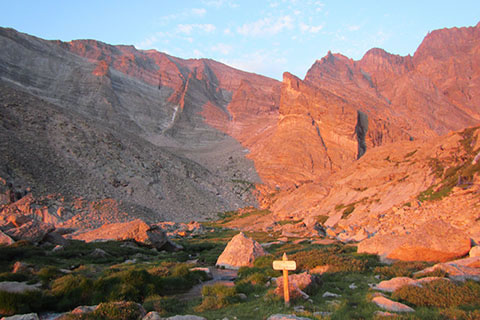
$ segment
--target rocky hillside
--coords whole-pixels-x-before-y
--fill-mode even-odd
[[[371,235],[383,228],[378,217],[409,203],[416,213],[417,196],[438,187],[439,179],[446,179],[448,168],[468,168],[467,161],[472,161],[478,146],[461,149],[466,138],[462,129],[480,124],[480,24],[475,27],[438,30],[428,34],[413,56],[396,56],[379,49],[371,49],[359,62],[331,53],[314,63],[303,80],[285,72],[283,82],[234,69],[212,60],[184,60],[154,51],[140,51],[131,46],[113,46],[93,40],[78,40],[70,42],[46,41],[8,29],[0,29],[0,81],[2,114],[0,132],[1,163],[0,174],[4,181],[4,204],[14,201],[31,191],[39,198],[55,192],[68,198],[83,197],[90,204],[110,198],[126,219],[141,216],[152,221],[202,219],[213,216],[217,212],[255,205],[270,209],[277,220],[325,216],[336,235],[354,236],[359,229]],[[468,175],[469,183],[476,184],[475,175]],[[442,201],[452,201],[452,191]],[[457,152],[465,155],[450,159]],[[438,162],[445,170],[440,173]]]
[[[274,80],[236,70],[211,60],[183,60],[152,51],[139,51],[129,46],[112,46],[89,40],[67,43],[43,40],[8,29],[0,29],[0,42],[3,49],[0,55],[0,81],[2,94],[1,161],[0,173],[10,194],[24,194],[30,190],[40,197],[54,192],[71,197],[85,197],[88,202],[112,198],[128,215],[147,217],[151,220],[177,220],[202,219],[220,212],[257,204],[251,191],[254,182],[260,182],[252,162],[244,157],[247,150],[234,139],[205,123],[204,116],[214,123],[225,123],[227,119],[240,118],[254,105],[258,114],[275,113],[278,106],[275,94],[280,84]],[[255,88],[257,94],[248,98],[249,103],[235,103],[227,110],[230,101],[240,101],[247,87]]]

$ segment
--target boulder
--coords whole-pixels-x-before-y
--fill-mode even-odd
[[[437,277],[429,277],[418,279],[414,279],[407,277],[397,277],[389,280],[383,281],[373,287],[373,289],[385,292],[393,292],[402,287],[407,285],[411,285],[420,286],[424,283],[442,279],[446,280],[448,279]]]
[[[20,261],[16,261],[13,266],[12,271],[12,273],[26,273],[31,272],[32,268],[31,269],[31,265],[29,265]]]
[[[238,269],[243,266],[252,266],[255,259],[260,256],[266,255],[267,253],[258,242],[248,237],[242,232],[233,237],[217,260],[216,265],[218,267],[224,267],[228,269]]]
[[[379,296],[372,299],[372,300],[376,305],[385,310],[395,312],[414,312],[415,310],[408,306],[404,304],[390,300],[390,299],[383,297]]]
[[[416,273],[420,275],[438,270],[441,270],[448,273],[448,277],[454,280],[459,281],[464,281],[469,279],[477,281],[480,281],[480,257],[468,257],[470,258],[461,259],[444,263],[440,263],[433,266],[425,269]]]
[[[0,245],[9,245],[14,243],[15,242],[12,238],[1,231],[0,232]]]
[[[30,285],[25,282],[7,281],[2,281],[4,282],[0,282],[0,291],[4,291],[12,293],[24,293],[28,291],[38,291],[41,285],[40,283],[32,285]]]
[[[82,240],[89,242],[101,240],[132,240],[152,246],[159,250],[163,250],[176,251],[182,248],[170,241],[164,231],[159,227],[155,225],[151,226],[139,219],[130,222],[106,224],[99,228],[81,233],[72,235],[72,239]]]
[[[1,320],[40,320],[39,316],[35,313],[31,313],[29,314],[15,315],[7,317],[2,317]]]
[[[290,297],[293,298],[302,297],[308,299],[308,295],[303,291],[306,289],[316,284],[316,277],[306,272],[303,273],[290,275],[288,277],[289,281],[289,285]],[[283,297],[283,276],[275,278],[277,285],[275,292],[278,296]]]
[[[18,227],[8,229],[3,231],[15,241],[21,240],[25,240],[37,244],[42,241],[43,241],[46,236],[56,228],[52,225],[48,224],[30,218],[29,221],[22,224]]]
[[[359,243],[358,248],[358,253],[365,253],[378,254],[383,258],[406,261],[448,261],[466,255],[470,250],[471,246],[471,242],[469,237],[463,234],[460,230],[441,220],[431,220],[421,225],[409,234],[402,235],[378,234]]]

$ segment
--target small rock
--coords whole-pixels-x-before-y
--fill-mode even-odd
[[[31,268],[31,266],[22,262],[18,261],[16,261],[12,269],[12,273],[25,273],[30,272]]]
[[[92,306],[79,306],[72,310],[71,313],[74,314],[81,314],[94,312],[98,306],[96,305]]]
[[[414,312],[415,310],[408,306],[391,300],[384,297],[376,297],[371,301],[373,302],[378,306],[388,311],[399,312]]]
[[[380,317],[393,317],[397,315],[389,312],[381,311],[375,311],[374,314],[375,316]]]
[[[240,300],[244,301],[247,300],[247,295],[243,293],[238,293],[237,296]]]
[[[341,295],[333,293],[326,291],[322,296],[323,298],[332,297],[340,297]]]
[[[99,248],[96,248],[91,254],[90,252],[90,256],[96,258],[104,258],[110,256],[107,252]]]
[[[299,312],[303,312],[305,311],[304,306],[298,305],[300,306],[294,306],[294,312],[301,313]]]
[[[209,279],[213,279],[211,270],[207,267],[196,267],[188,269],[193,272],[194,271],[200,271],[206,273],[206,274],[208,278]]]
[[[161,320],[163,319],[158,312],[154,311],[148,313],[141,319],[144,320]]]
[[[64,249],[64,246],[60,245],[56,245],[52,250],[52,252],[59,252],[64,251],[65,247]]]
[[[480,257],[480,246],[476,246],[472,247],[469,253],[469,257]]]

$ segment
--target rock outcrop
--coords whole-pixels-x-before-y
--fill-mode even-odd
[[[404,304],[397,302],[391,300],[385,297],[378,296],[373,298],[372,301],[374,303],[385,310],[395,312],[414,312],[416,311],[412,308]]]
[[[454,280],[459,281],[464,281],[469,279],[477,281],[480,281],[480,257],[471,257],[437,264],[433,266],[425,269],[416,273],[419,275],[440,270],[448,274],[448,277]]]
[[[233,237],[227,245],[223,252],[218,258],[216,264],[217,267],[224,267],[228,269],[238,269],[243,266],[253,266],[253,263],[256,258],[267,254],[263,248],[259,243],[252,239],[248,237],[242,232]]]
[[[106,224],[99,228],[93,230],[71,235],[71,239],[82,240],[88,242],[103,240],[131,240],[151,246],[159,250],[165,250],[176,251],[182,248],[170,241],[164,231],[157,226],[148,225],[143,220],[138,219],[130,222]]]
[[[465,255],[470,251],[471,245],[471,241],[469,237],[464,235],[460,230],[440,220],[431,220],[419,226],[412,232],[408,234],[400,236],[378,235],[363,241],[358,245],[358,253],[373,253],[389,259],[408,261],[448,261]]]

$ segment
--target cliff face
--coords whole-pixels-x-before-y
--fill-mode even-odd
[[[2,132],[2,140],[5,144],[0,171],[0,176],[15,188],[24,189],[28,187],[39,195],[59,192],[66,195],[86,197],[91,200],[111,198],[124,202],[130,215],[148,216],[153,220],[191,220],[213,215],[219,212],[257,204],[251,192],[251,183],[260,182],[252,161],[246,158],[245,147],[229,135],[212,127],[209,122],[219,124],[221,128],[227,128],[230,120],[252,112],[253,105],[264,104],[264,110],[257,107],[256,115],[276,113],[278,106],[276,95],[280,83],[272,79],[240,71],[211,60],[183,60],[153,51],[139,51],[130,46],[113,46],[92,40],[81,40],[68,43],[38,39],[9,29],[0,29],[0,42],[3,49],[0,53],[0,78],[3,103],[15,107],[3,109],[2,121],[17,123]],[[24,131],[30,118],[43,112],[49,114],[58,113],[63,120],[59,122],[53,116],[42,120],[43,126],[30,128],[33,134]],[[246,97],[250,104],[241,102],[249,88],[254,88],[255,94]],[[73,168],[70,175],[58,174],[68,167]],[[43,164],[53,170],[40,170],[36,164]],[[232,97],[240,102],[229,106]],[[97,136],[109,135],[105,142]],[[15,140],[15,148],[9,144]]]
[[[475,27],[438,30],[428,35],[413,56],[401,57],[377,48],[369,50],[360,61],[354,61],[340,54],[329,54],[314,63],[303,80],[285,72],[282,82],[234,69],[213,60],[201,59],[184,60],[155,51],[136,50],[133,46],[113,46],[93,40],[47,41],[6,29],[0,29],[0,79],[4,105],[12,105],[24,111],[18,114],[5,111],[3,138],[6,143],[28,134],[9,123],[28,123],[28,115],[44,109],[62,114],[67,120],[37,128],[41,134],[28,136],[32,144],[17,143],[18,152],[10,153],[0,171],[0,177],[27,185],[39,185],[37,192],[62,192],[89,197],[110,198],[125,201],[150,216],[179,220],[198,219],[216,212],[257,204],[271,209],[280,216],[309,216],[331,191],[349,198],[349,190],[331,182],[334,176],[351,181],[357,173],[343,177],[344,173],[376,156],[389,157],[387,153],[371,152],[378,149],[399,152],[410,143],[422,143],[443,134],[480,123],[480,24]],[[87,184],[96,186],[90,190],[52,173],[46,178],[37,171],[25,172],[29,164],[53,162],[45,153],[33,152],[34,146],[56,152],[55,167],[62,168],[73,162],[77,179],[89,173]],[[110,143],[100,144],[92,138],[105,132],[113,133]],[[428,185],[428,175],[411,189],[415,192]],[[162,159],[161,168],[155,158]],[[255,188],[258,202],[252,194]]]

